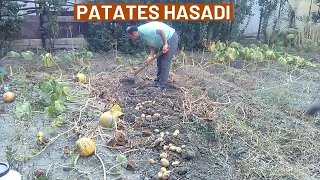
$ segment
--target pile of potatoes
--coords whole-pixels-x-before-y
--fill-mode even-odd
[[[159,172],[158,173],[158,178],[162,180],[167,180],[171,175],[172,173],[173,172],[167,169],[170,165],[170,163],[168,159],[168,154],[165,152],[168,150],[172,152],[180,153],[183,151],[181,150],[185,148],[185,145],[179,146],[174,145],[174,144],[171,143],[167,145],[164,144],[162,147],[163,151],[165,151],[160,154],[160,163],[161,167]],[[171,164],[172,167],[176,167],[179,166],[180,162],[178,161],[173,161]],[[165,132],[161,132],[160,135],[161,137],[157,140],[162,139],[163,141],[163,137],[170,134],[169,132],[163,133]],[[172,136],[177,137],[179,133],[179,130],[175,130],[172,135]],[[156,162],[152,159],[150,159],[149,162],[151,164],[155,164]],[[160,130],[156,129],[153,131],[159,133],[159,131]],[[158,144],[157,142],[156,144]]]

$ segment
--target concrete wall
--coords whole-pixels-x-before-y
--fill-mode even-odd
[[[309,12],[310,4],[311,0],[288,0],[289,3],[284,7],[288,10],[290,6],[294,9],[296,10],[296,16],[300,17],[305,16],[306,18],[309,14]],[[260,11],[260,6],[258,5],[258,1],[256,0],[255,4],[253,6],[252,11],[254,15],[250,18],[250,21],[245,32],[246,35],[257,35],[259,25]],[[276,28],[280,28],[288,26],[289,21],[289,17],[288,13],[284,13],[286,14],[281,14],[280,22]],[[273,24],[274,18],[278,18],[278,9],[271,18],[270,18],[267,31],[271,32]],[[304,19],[298,20],[300,19],[296,19],[296,24],[298,28],[302,28],[306,25]],[[317,11],[318,10],[318,6],[316,4],[312,3],[311,8],[311,12]],[[249,19],[247,19],[241,27],[245,27],[244,26],[248,20]]]

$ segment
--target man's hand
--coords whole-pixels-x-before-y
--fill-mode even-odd
[[[150,56],[149,55],[146,61],[145,60],[146,64],[150,65],[151,63],[152,65],[152,60],[151,62],[152,57]]]
[[[162,51],[163,53],[167,53],[169,49],[169,45],[167,44],[166,43],[163,47]]]

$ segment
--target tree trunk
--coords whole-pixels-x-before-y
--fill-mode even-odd
[[[269,41],[270,42],[274,34],[275,28],[276,30],[276,25],[277,25],[281,16],[282,3],[283,4],[284,3],[283,0],[280,0],[279,11],[278,12],[278,16],[276,20],[274,21],[274,25],[273,26],[271,35]]]
[[[257,40],[260,40],[261,26],[262,24],[263,10],[264,9],[260,8],[260,18],[259,23],[257,36]]]
[[[312,1],[314,0],[310,0],[309,13],[307,20],[308,23],[310,21],[311,11],[312,4],[313,2]]]
[[[295,25],[295,13],[293,9],[291,9],[289,21],[289,28],[293,28]]]
[[[0,0],[0,11],[1,11],[3,4],[3,0]],[[1,16],[1,12],[0,15],[0,21],[2,17]]]
[[[46,42],[45,35],[45,31],[43,25],[44,27],[45,21],[44,23],[45,10],[42,10],[40,13],[40,25],[41,31],[39,32],[41,32],[42,48],[46,49]],[[39,8],[42,9],[43,7],[42,3],[43,2],[39,3]]]

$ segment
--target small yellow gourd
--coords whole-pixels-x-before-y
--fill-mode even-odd
[[[90,156],[94,151],[95,153],[96,147],[96,146],[92,139],[91,139],[87,137],[83,137],[79,138],[76,142],[77,149],[79,152],[80,156]]]
[[[100,123],[102,127],[107,128],[114,128],[116,125],[118,120],[118,116],[114,113],[110,112],[112,111],[108,111],[103,113],[102,113],[100,117]]]
[[[77,75],[77,80],[82,83],[85,82],[86,78],[84,74],[80,73],[78,74]]]
[[[12,92],[7,92],[3,94],[3,101],[7,103],[14,101],[15,97],[15,94]]]

